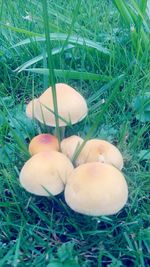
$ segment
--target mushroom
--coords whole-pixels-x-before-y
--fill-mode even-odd
[[[123,167],[123,158],[118,148],[108,142],[104,140],[94,139],[90,139],[92,140],[87,141],[85,145],[81,151],[79,155],[75,161],[75,165],[77,166],[87,162],[98,162],[107,163],[113,165],[119,169],[121,170]]]
[[[58,107],[59,125],[61,127],[65,126],[70,123],[74,124],[82,120],[86,116],[88,111],[86,102],[82,95],[78,93],[78,92],[67,84],[59,83],[56,86],[57,103]],[[42,123],[46,124],[46,125],[54,127],[56,126],[55,122],[54,109],[52,93],[52,89],[50,86],[38,99],[38,105],[36,102],[34,113],[34,117]]]
[[[56,195],[62,192],[64,188],[64,184],[66,183],[68,178],[71,174],[73,170],[73,166],[72,164],[66,156],[59,152],[55,151],[51,151],[49,152],[46,151],[36,154],[27,161],[24,165],[20,173],[19,179],[22,186],[24,188],[29,192],[34,194],[36,195],[45,196],[49,196],[49,193],[53,195]]]
[[[84,141],[81,137],[74,135],[71,136],[66,138],[61,141],[61,145],[60,143],[62,153],[66,155],[71,161],[75,152],[82,143]]]
[[[31,119],[35,118],[34,117],[35,110],[36,108],[36,104],[38,103],[38,99],[36,98],[32,100],[27,104],[26,109],[26,113],[27,117],[29,117]]]
[[[71,209],[82,214],[94,216],[107,215],[111,215],[116,213],[123,208],[127,201],[128,195],[128,187],[125,179],[121,172],[117,169],[111,165],[98,162],[90,162],[92,163],[87,163],[79,166],[73,171],[67,184],[65,188],[65,198],[66,202]]]
[[[55,135],[47,134],[40,134],[36,136],[31,140],[31,142],[29,144],[29,151],[30,155],[33,155],[43,151],[49,151],[53,150],[58,151],[59,149],[59,145],[57,137],[53,136]]]

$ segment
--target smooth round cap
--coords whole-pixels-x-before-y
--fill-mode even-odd
[[[58,112],[60,117],[59,120],[59,126],[65,126],[69,123],[74,124],[82,120],[87,114],[87,105],[85,99],[74,89],[68,85],[63,83],[60,83],[56,84],[56,90],[57,98]],[[50,111],[54,111],[53,101],[52,94],[52,89],[50,86],[39,98],[39,103],[36,107],[35,114],[35,118],[41,122],[47,125],[55,127],[56,126],[55,121],[55,117],[53,113]]]
[[[128,189],[126,181],[124,177],[120,171],[114,167],[110,165],[97,162],[88,163],[81,165],[74,170],[66,186],[65,191],[65,198],[66,202],[71,209],[82,214],[94,216],[107,215],[111,215],[116,213],[123,208],[127,200],[128,194]]]
[[[123,167],[123,158],[118,148],[113,145],[110,143],[104,140],[94,139],[92,139],[88,141],[87,142],[81,151],[78,157],[75,162],[76,166],[80,165],[87,162],[98,162],[107,163],[112,165],[121,170]]]
[[[35,136],[31,141],[29,144],[29,151],[30,155],[33,155],[43,151],[53,151],[51,150],[58,151],[59,149],[59,145],[57,137],[53,135],[49,134],[40,134],[36,136]]]
[[[34,116],[36,108],[36,105],[38,105],[38,98],[36,98],[32,100],[27,104],[26,108],[26,112],[27,118],[28,116],[31,120],[32,119],[36,116]]]
[[[59,152],[55,151],[50,151],[52,152],[41,152],[37,154],[36,154],[27,161],[24,165],[20,173],[20,177],[19,177],[21,185],[29,192],[34,194],[37,195],[45,196],[49,196],[49,191],[52,195],[56,195],[62,192],[64,188],[64,185],[67,179],[71,174],[73,170],[73,166],[72,164],[66,156]]]
[[[75,152],[77,148],[81,145],[84,140],[81,137],[74,135],[71,136],[66,138],[62,140],[60,146],[61,144],[61,149],[62,153],[66,155],[70,160],[72,159]]]

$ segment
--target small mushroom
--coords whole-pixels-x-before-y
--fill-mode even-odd
[[[64,184],[66,183],[68,178],[71,174],[73,170],[73,166],[72,164],[66,156],[59,152],[55,151],[48,152],[46,151],[36,154],[27,161],[24,165],[20,173],[19,179],[21,184],[27,191],[36,195],[45,196],[49,196],[49,191],[52,195],[56,195],[62,192],[64,188]]]
[[[29,145],[29,151],[30,155],[33,155],[43,151],[49,151],[53,150],[58,151],[59,149],[59,145],[57,137],[53,136],[55,135],[47,134],[40,134],[36,136],[31,140],[31,141]]]
[[[94,139],[92,139],[88,141],[87,142],[81,151],[75,162],[76,166],[80,165],[87,162],[98,162],[107,163],[112,165],[121,170],[123,167],[123,158],[120,152],[117,147],[116,147],[110,143],[104,140]]]
[[[78,150],[78,147],[82,144],[83,140],[81,137],[74,135],[71,136],[66,138],[62,140],[60,146],[61,144],[61,149],[62,153],[66,155],[71,161],[76,150],[77,148]]]
[[[65,198],[66,202],[71,209],[82,214],[94,216],[107,215],[111,215],[116,213],[121,210],[127,201],[128,195],[128,187],[125,179],[122,173],[117,169],[111,165],[97,162],[93,162],[91,163],[87,163],[79,166],[73,171],[67,184],[65,188]]]

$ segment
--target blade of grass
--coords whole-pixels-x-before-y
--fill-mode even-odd
[[[58,115],[57,95],[56,93],[55,78],[54,67],[53,63],[52,52],[50,36],[49,26],[48,19],[48,11],[47,0],[43,0],[42,2],[43,10],[43,16],[44,26],[45,32],[46,44],[48,59],[49,78],[49,84],[51,85],[52,89],[52,93],[54,108],[54,112],[57,113],[53,115],[55,116],[56,129],[56,134],[58,139],[59,145],[59,149],[60,147],[60,136],[59,121],[58,116],[55,115],[57,114]]]
[[[22,150],[25,154],[27,156],[29,155],[28,150],[25,144],[22,139],[16,132],[11,125],[8,125],[11,132],[15,141],[18,145],[21,151]],[[5,104],[3,100],[0,97],[0,102],[1,102],[8,116],[10,121],[15,125],[16,125],[16,121],[15,118],[12,117],[11,114]]]
[[[88,80],[104,81],[108,81],[112,79],[113,78],[106,75],[101,75],[93,73],[86,72],[82,72],[70,70],[64,70],[54,69],[55,76],[60,78],[69,79],[74,79],[81,80],[79,79]],[[33,68],[31,69],[25,69],[25,71],[28,71],[39,74],[43,74],[48,75],[48,69],[38,68]]]
[[[139,17],[141,18],[147,32],[149,33],[150,31],[149,27],[140,9],[136,2],[134,0],[130,0]]]
[[[131,37],[134,49],[137,50],[138,50],[138,55],[139,53],[141,54],[143,53],[142,48],[148,49],[147,48],[149,44],[149,37],[150,36],[146,35],[145,29],[149,35],[150,31],[150,29],[145,19],[144,15],[140,9],[140,8],[136,3],[134,0],[131,0],[132,6],[127,2],[123,0],[114,0],[114,2],[121,16],[131,31]],[[144,3],[143,5],[143,11],[144,9]]]
[[[83,46],[87,46],[87,47],[95,49],[100,52],[105,54],[109,55],[110,53],[108,49],[103,47],[101,44],[90,40],[86,38],[79,37],[79,36],[72,35],[68,38],[68,42],[79,45]],[[24,45],[29,44],[33,42],[43,42],[45,41],[45,37],[36,37],[34,38],[29,38],[25,39],[18,43],[12,46],[12,48],[18,47]],[[67,34],[61,33],[51,33],[49,36],[51,41],[65,41],[68,36]]]
[[[13,267],[17,267],[20,254],[20,246],[21,240],[23,229],[22,225],[21,224],[20,231],[18,237],[16,241],[15,249],[15,253],[13,261]]]
[[[5,24],[1,22],[0,21],[0,25],[3,27],[15,32],[22,34],[24,34],[31,37],[43,37],[43,34],[40,34],[32,31],[28,31],[28,30],[12,26],[12,25]]]
[[[80,6],[81,4],[81,0],[78,0],[77,3],[75,10],[73,14],[73,16],[69,31],[68,30],[68,35],[65,41],[64,42],[62,49],[61,54],[64,52],[65,46],[66,46],[70,36],[71,36],[71,33],[73,29],[75,23],[78,15]]]
[[[139,7],[143,15],[147,14],[146,13],[147,6],[148,2],[148,0],[143,0],[139,2]]]
[[[109,82],[101,87],[99,90],[94,93],[93,93],[91,97],[89,97],[88,101],[87,101],[90,106],[92,106],[93,102],[100,98],[102,95],[103,94],[114,85],[116,84],[116,82],[123,78],[124,75],[122,75],[124,74],[120,75],[114,78],[111,78]]]
[[[24,63],[16,69],[13,71],[17,71],[18,73],[24,70],[28,67],[29,67],[38,62],[42,60],[43,60],[44,56],[43,54],[41,54]],[[61,53],[62,49],[62,47],[59,47],[52,49],[52,55],[56,55],[60,53]],[[66,45],[68,46],[64,47],[64,51],[74,48],[74,46],[72,45]],[[47,53],[45,53],[45,57],[46,59],[47,57]]]
[[[114,2],[122,17],[125,21],[128,26],[130,26],[134,24],[134,22],[131,15],[130,14],[126,6],[126,3],[122,0],[114,0]]]
[[[53,114],[58,117],[58,119],[62,120],[67,126],[72,127],[72,126],[71,122],[70,122],[66,120],[61,116],[60,115],[55,113],[56,112],[44,105],[45,104],[40,103],[41,107],[41,111],[42,111],[42,107],[44,107]],[[42,118],[44,122],[44,113],[43,115],[43,118]]]
[[[16,247],[12,246],[5,255],[6,256],[2,256],[4,257],[0,260],[0,266],[2,267],[9,266],[7,265],[6,265],[9,260],[9,257],[11,259],[14,252],[15,248]]]
[[[3,9],[4,5],[4,1],[3,0],[1,1],[0,14],[0,21],[2,18]]]
[[[47,55],[46,51],[45,46],[43,48],[43,52],[41,56],[42,56],[43,62],[43,68],[47,68]],[[48,76],[44,74],[43,75],[43,85],[45,91],[48,87]],[[31,63],[30,67],[32,65]],[[21,70],[17,71],[20,72],[20,71]]]

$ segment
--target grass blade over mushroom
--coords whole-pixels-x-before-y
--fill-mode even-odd
[[[55,115],[56,114],[58,114],[57,97],[56,93],[55,80],[55,76],[53,64],[52,51],[50,39],[49,25],[48,22],[48,12],[47,1],[45,0],[42,1],[43,11],[43,16],[44,26],[45,32],[46,44],[48,59],[49,78],[49,85],[50,83],[52,87],[52,91],[53,101],[55,114],[54,114],[55,118],[56,126],[56,134],[58,139],[59,145],[60,148],[60,136],[59,123],[58,116]]]
[[[44,109],[46,109],[56,116],[57,116],[58,120],[59,120],[59,119],[67,125],[67,126],[72,127],[71,121],[64,120],[66,119],[64,118],[54,111],[45,105],[41,103],[40,102],[41,108],[42,111],[42,106],[46,108]],[[44,113],[42,118],[43,120],[44,122]]]

